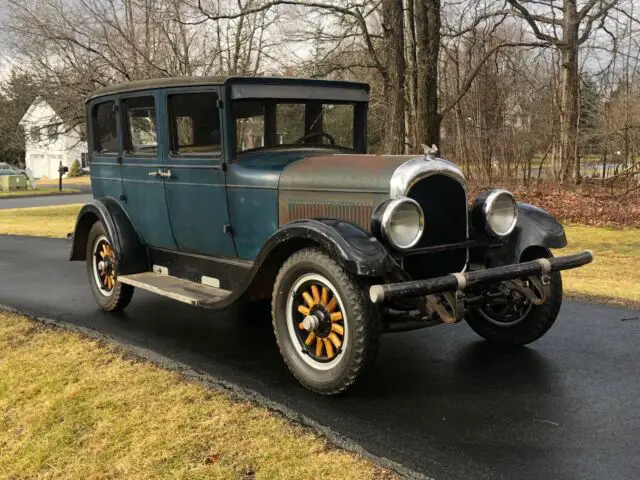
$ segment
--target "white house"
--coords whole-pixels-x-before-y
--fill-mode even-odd
[[[78,160],[82,167],[86,167],[87,149],[87,143],[83,141],[80,132],[76,127],[70,128],[64,121],[44,99],[37,97],[19,122],[25,132],[25,164],[34,178],[57,178],[60,162],[70,168],[74,161]]]

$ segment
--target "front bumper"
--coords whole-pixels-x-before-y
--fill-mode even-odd
[[[551,272],[576,268],[592,262],[593,258],[592,252],[587,250],[579,253],[560,257],[538,259],[533,261],[461,273],[455,273],[430,279],[371,286],[369,292],[371,301],[376,304],[395,298],[409,298],[451,292],[462,292],[469,287],[484,284],[493,284],[508,280],[548,274]]]

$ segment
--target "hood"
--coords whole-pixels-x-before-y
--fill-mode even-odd
[[[398,167],[416,156],[401,155],[334,154],[336,155],[321,155],[302,158],[286,166],[280,176],[279,187],[281,191],[293,190],[298,191],[328,191],[362,193],[390,194],[390,179]]]

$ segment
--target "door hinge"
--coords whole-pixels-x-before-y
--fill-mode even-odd
[[[231,225],[229,224],[225,224],[223,227],[223,232],[226,234],[234,235],[234,231]]]
[[[221,99],[217,99],[216,102],[216,106],[218,109],[222,109],[223,107],[223,103]]]

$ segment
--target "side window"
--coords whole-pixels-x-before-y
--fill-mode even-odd
[[[123,110],[126,127],[124,148],[126,153],[143,154],[155,154],[157,151],[157,134],[155,104],[154,98],[150,96],[136,98],[131,98],[123,100]]]
[[[265,107],[263,103],[252,101],[236,101],[233,106],[236,123],[236,147],[238,152],[264,146],[265,142],[264,128],[265,126]]]
[[[168,104],[170,119],[171,145],[170,150],[173,155],[188,156],[207,154],[219,155],[221,151],[221,138],[220,119],[217,104],[218,95],[213,92],[204,92],[200,93],[189,93],[172,95],[168,96]]]
[[[92,118],[94,139],[94,151],[98,153],[116,153],[118,149],[116,116],[115,105],[115,101],[109,101],[96,105],[93,109],[93,113]]]

